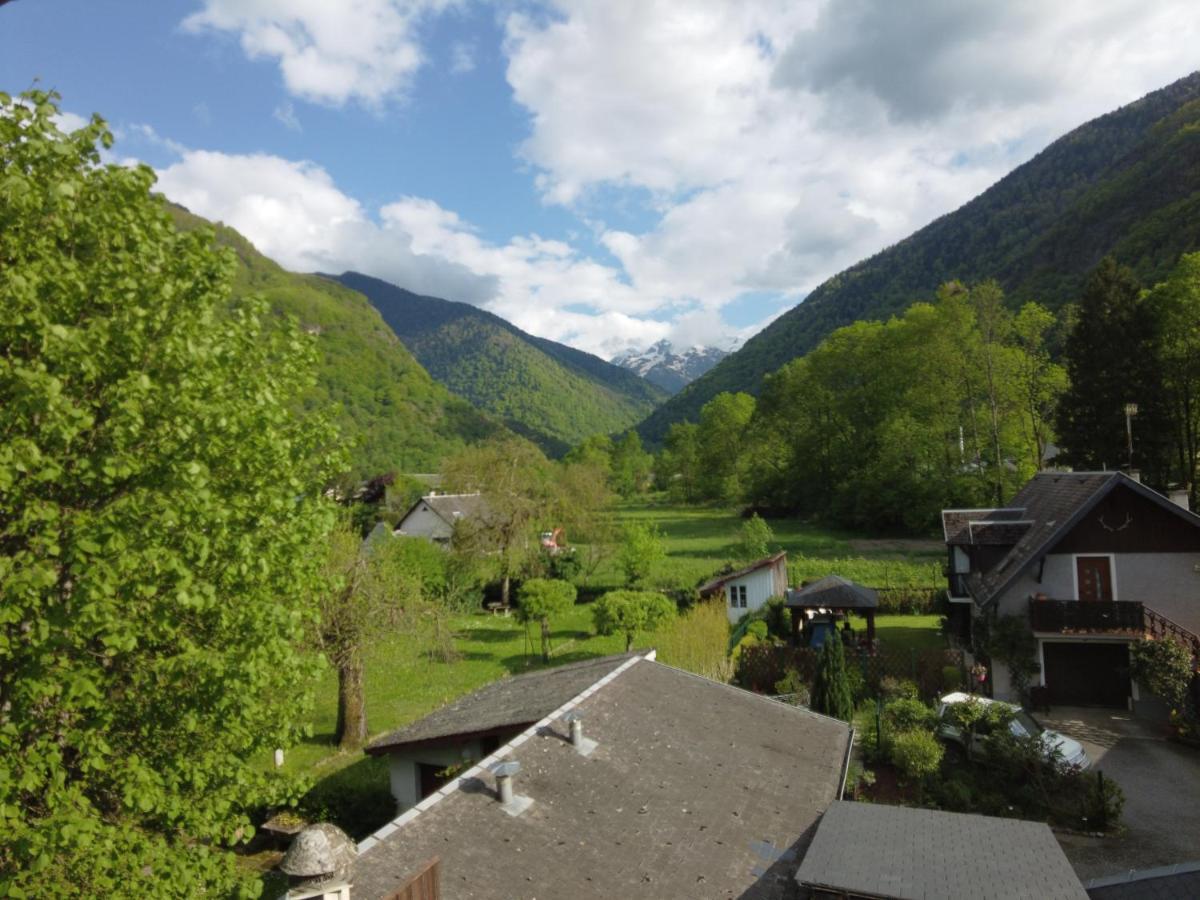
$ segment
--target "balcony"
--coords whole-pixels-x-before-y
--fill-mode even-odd
[[[949,595],[953,597],[970,597],[971,595],[968,590],[967,585],[967,573],[953,573],[947,572]]]
[[[1116,601],[1112,602],[1088,601],[1036,600],[1030,599],[1030,618],[1032,629],[1036,632],[1063,633],[1129,632],[1141,635],[1146,631],[1144,607],[1141,602]]]

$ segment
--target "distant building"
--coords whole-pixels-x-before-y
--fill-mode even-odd
[[[440,494],[435,492],[423,497],[414,504],[396,526],[394,533],[399,536],[422,537],[442,545],[448,545],[453,535],[455,527],[460,520],[474,518],[486,513],[486,502],[480,493],[456,494]]]
[[[787,571],[786,552],[781,552],[759,560],[739,570],[712,578],[698,589],[702,597],[723,596],[730,622],[736,622],[742,615],[762,607],[771,597],[783,597],[787,589]]]

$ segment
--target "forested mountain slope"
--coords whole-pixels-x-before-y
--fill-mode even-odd
[[[828,279],[799,304],[653,413],[638,427],[644,438],[658,443],[672,422],[696,419],[703,404],[722,391],[757,391],[764,375],[814,348],[829,332],[858,320],[881,320],[899,313],[914,302],[931,299],[940,284],[955,279],[972,282],[995,277],[1014,305],[1033,298],[1053,309],[1075,300],[1085,277],[1107,253],[1133,268],[1145,285],[1162,279],[1183,253],[1200,248],[1200,73],[1196,73],[1070,132],[958,210],[942,217],[898,244]]]
[[[366,296],[409,349],[435,379],[555,455],[593,434],[616,432],[630,427],[651,411],[667,394],[633,373],[584,352],[526,333],[501,318],[469,304],[418,295],[383,281],[351,271],[335,277],[338,282]]]
[[[316,335],[320,357],[318,382],[302,400],[304,407],[331,411],[350,447],[353,476],[362,477],[393,470],[404,472],[437,471],[443,457],[487,436],[505,431],[504,427],[446,389],[426,372],[362,295],[319,276],[290,273],[261,254],[236,230],[217,224],[217,242],[235,249],[239,261],[234,290],[264,295],[278,312],[296,317],[305,329]],[[171,209],[183,229],[210,223],[180,208]]]

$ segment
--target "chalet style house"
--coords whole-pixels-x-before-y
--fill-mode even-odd
[[[459,521],[472,519],[486,513],[486,504],[480,493],[460,494],[441,494],[434,492],[421,498],[410,508],[396,526],[394,533],[398,536],[421,537],[442,546],[449,546]]]
[[[1034,476],[1003,509],[943,510],[952,622],[962,637],[979,627],[980,619],[1016,615],[1026,620],[1038,643],[1039,683],[1048,702],[1059,705],[1095,705],[1137,709],[1152,703],[1129,678],[1129,643],[1146,638],[1170,637],[1200,651],[1200,518],[1189,511],[1184,491],[1167,498],[1121,472],[1083,473],[1048,472]],[[992,695],[1001,699],[1016,699],[1007,667],[993,660],[991,676]]]

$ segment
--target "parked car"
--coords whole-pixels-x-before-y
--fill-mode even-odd
[[[964,703],[972,699],[986,706],[997,705],[1006,707],[1014,713],[1009,726],[1011,732],[1018,737],[1034,737],[1039,739],[1045,749],[1047,756],[1057,750],[1066,764],[1087,770],[1092,764],[1080,742],[1041,726],[1028,712],[1013,704],[959,692],[944,695],[940,700],[937,711],[938,722],[937,735],[944,740],[955,743],[966,748],[966,738],[961,729],[952,723],[949,711],[954,705]],[[972,756],[981,758],[986,756],[987,722],[982,722],[976,730],[971,749]]]

